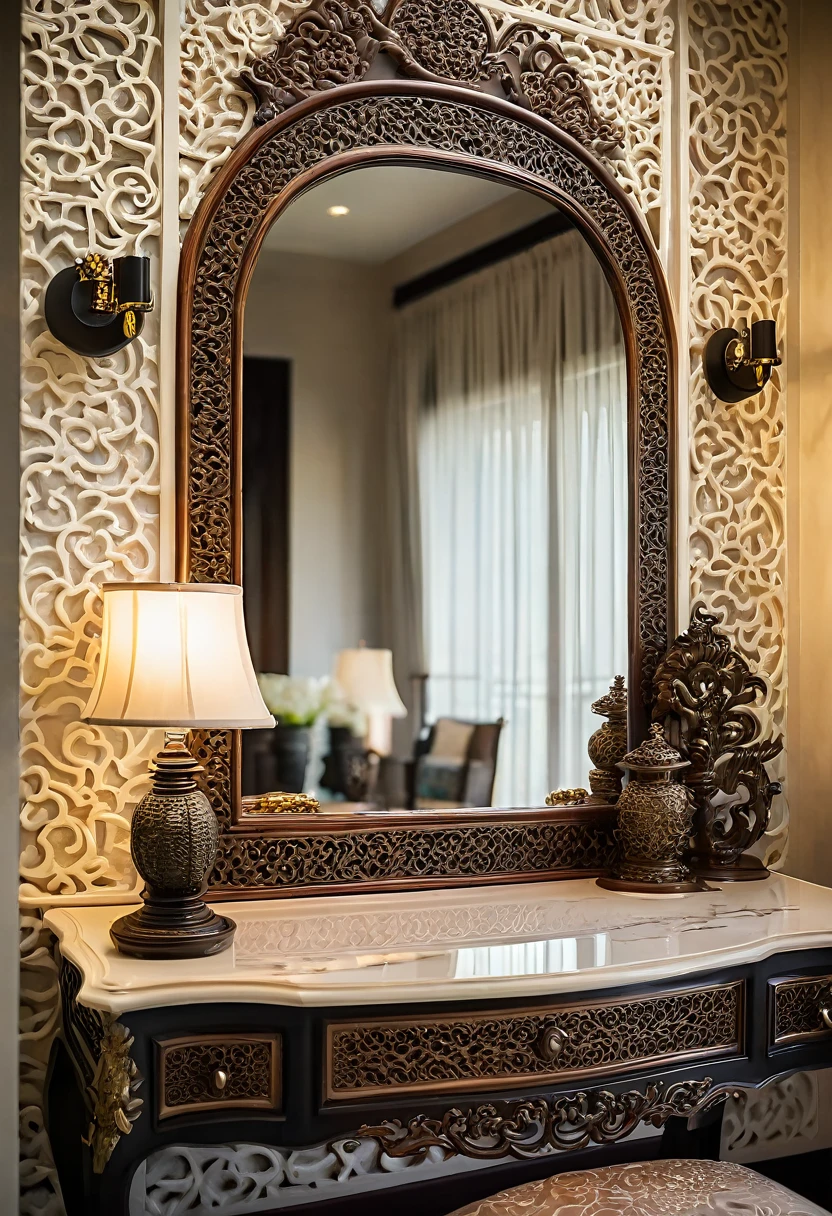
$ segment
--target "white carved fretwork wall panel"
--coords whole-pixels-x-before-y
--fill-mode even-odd
[[[490,1164],[447,1155],[442,1148],[431,1147],[423,1157],[394,1158],[385,1153],[376,1142],[361,1137],[343,1139],[294,1151],[260,1144],[172,1145],[153,1154],[138,1170],[130,1192],[130,1216],[202,1216],[205,1212],[223,1216],[240,1216],[273,1210],[291,1196],[291,1202],[312,1203],[325,1191],[329,1197],[356,1196],[392,1183],[424,1181],[478,1168],[488,1168]]]
[[[526,20],[535,14],[573,22],[601,34],[612,34],[650,45],[669,48],[673,41],[675,25],[674,16],[676,5],[674,0],[525,0],[524,4],[513,6],[523,10]]]
[[[594,105],[602,117],[624,128],[624,148],[602,158],[626,190],[636,199],[664,256],[667,252],[671,204],[664,187],[671,179],[668,166],[672,53],[664,48],[631,37],[624,41],[606,18],[589,33],[586,22],[555,15],[556,4],[535,8],[535,19],[543,34],[554,38],[565,55],[578,66],[593,95]],[[484,1],[480,7],[489,15],[497,31],[520,20],[527,21],[531,15],[527,7]],[[568,5],[570,18],[575,18],[574,5]]]
[[[51,275],[91,248],[111,254],[159,252],[161,140],[160,46],[156,6],[148,0],[25,0],[23,16],[22,309],[21,506],[21,598],[22,898],[30,906],[59,898],[106,898],[135,888],[125,815],[144,785],[149,742],[145,733],[84,728],[78,721],[95,661],[100,581],[156,577],[158,561],[159,484],[157,318],[151,315],[141,338],[119,354],[95,362],[75,356],[50,337],[43,319],[43,294]],[[34,910],[22,922],[23,1213],[59,1213],[39,1106],[44,1070],[57,1015],[55,967],[50,944]]]
[[[785,378],[781,369],[766,392],[739,405],[724,405],[709,392],[702,373],[701,349],[709,331],[756,316],[775,316],[783,349],[786,329],[787,160],[786,149],[786,6],[784,0],[765,0],[742,7],[742,20],[732,0],[690,0],[689,9],[690,232],[691,286],[688,317],[691,358],[690,405],[690,532],[691,598],[719,613],[739,648],[771,684],[767,729],[785,733],[786,699],[785,644]],[[777,799],[766,855],[772,862],[783,855],[786,838],[785,799]]]
[[[151,313],[143,335],[117,355],[93,361],[72,354],[48,334],[43,317],[43,294],[51,275],[91,248],[110,254],[157,253],[160,209],[160,92],[157,84],[159,45],[154,6],[147,0],[99,0],[82,6],[51,0],[32,4],[26,16],[24,79],[26,136],[23,165],[23,393],[21,423],[22,465],[22,734],[24,791],[22,897],[91,895],[134,885],[123,809],[131,805],[146,772],[147,738],[127,731],[90,729],[79,723],[96,657],[97,588],[102,580],[148,578],[157,574],[159,495],[157,316]]]
[[[252,58],[265,53],[273,45],[295,13],[307,6],[304,0],[183,0],[181,25],[181,74],[179,98],[180,126],[180,215],[185,222],[190,219],[212,175],[224,161],[242,134],[250,127],[256,106],[252,95],[238,84],[239,73]]]
[[[720,1158],[746,1164],[829,1147],[832,1142],[832,1120],[821,1112],[830,1111],[829,1099],[832,1094],[832,1070],[816,1073],[798,1073],[777,1082],[773,1082],[756,1091],[744,1091],[741,1100],[730,1099],[726,1104],[722,1124]]]

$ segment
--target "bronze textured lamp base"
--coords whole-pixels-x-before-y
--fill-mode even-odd
[[[700,892],[708,889],[705,883],[697,880],[693,877],[689,880],[674,882],[655,883],[634,881],[613,877],[603,877],[596,879],[596,884],[603,889],[619,892],[638,894],[666,895],[683,894]]]
[[[236,927],[235,922],[214,912],[199,896],[169,897],[146,891],[143,896],[145,902],[142,908],[119,919],[111,927],[110,934],[113,942],[122,953],[142,959],[181,959],[205,957],[219,953],[231,945]]]
[[[769,877],[770,872],[757,857],[742,854],[733,864],[720,864],[711,858],[701,859],[694,858],[691,862],[691,869],[695,876],[702,879],[715,882],[722,881],[726,882],[749,881],[760,880]]]
[[[218,823],[206,796],[196,785],[195,775],[202,770],[185,745],[183,731],[167,731],[165,747],[154,759],[152,787],[135,809],[131,827],[131,853],[138,872],[147,884],[142,896],[144,907],[121,918],[110,929],[111,940],[121,952],[143,959],[199,958],[215,954],[230,946],[235,930],[234,922],[213,912],[203,901],[207,878],[217,854]]]

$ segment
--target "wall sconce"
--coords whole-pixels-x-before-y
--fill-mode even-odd
[[[782,364],[777,351],[776,326],[774,320],[758,320],[740,332],[732,328],[721,329],[712,334],[706,344],[704,362],[706,378],[711,389],[720,400],[727,403],[738,403],[762,391],[770,379],[773,368]]]
[[[154,307],[150,283],[150,258],[142,256],[127,256],[113,260],[97,253],[88,253],[86,257],[76,259],[75,265],[59,272],[50,281],[45,298],[45,317],[50,332],[62,343],[78,354],[90,356],[110,355],[122,349],[142,331],[144,314]]]

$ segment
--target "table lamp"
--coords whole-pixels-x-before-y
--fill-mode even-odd
[[[219,834],[216,816],[194,777],[203,770],[187,748],[187,732],[194,728],[218,730],[274,727],[274,720],[264,704],[253,669],[246,638],[241,587],[233,585],[112,583],[102,586],[103,620],[101,653],[97,679],[82,720],[91,724],[165,728],[165,745],[152,762],[153,786],[134,810],[131,828],[131,855],[145,886],[142,908],[119,919],[111,928],[111,939],[122,953],[147,959],[202,957],[220,952],[232,943],[235,922],[212,911],[203,901],[207,877],[215,861]]]
[[[392,748],[392,718],[404,718],[408,713],[399,695],[394,681],[391,650],[385,649],[371,649],[362,644],[358,648],[342,650],[336,660],[335,679],[347,701],[366,715],[368,723],[365,747],[381,756],[389,755]]]

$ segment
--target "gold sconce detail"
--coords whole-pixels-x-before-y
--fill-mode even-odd
[[[772,320],[759,320],[739,331],[732,328],[721,329],[712,334],[706,345],[704,362],[706,377],[712,390],[719,399],[727,403],[738,403],[762,391],[769,382],[774,368],[782,364],[777,349],[776,323]]]
[[[45,297],[45,314],[48,327],[56,338],[78,354],[105,356],[122,349],[142,331],[143,315],[155,308],[150,282],[150,258],[134,255],[112,259],[100,253],[89,252],[83,257],[75,258],[75,265],[59,272],[50,282]]]
[[[75,262],[78,272],[79,282],[89,282],[93,284],[90,308],[93,312],[109,314],[114,312],[115,290],[112,262],[99,254],[89,253],[83,258],[77,258]]]

